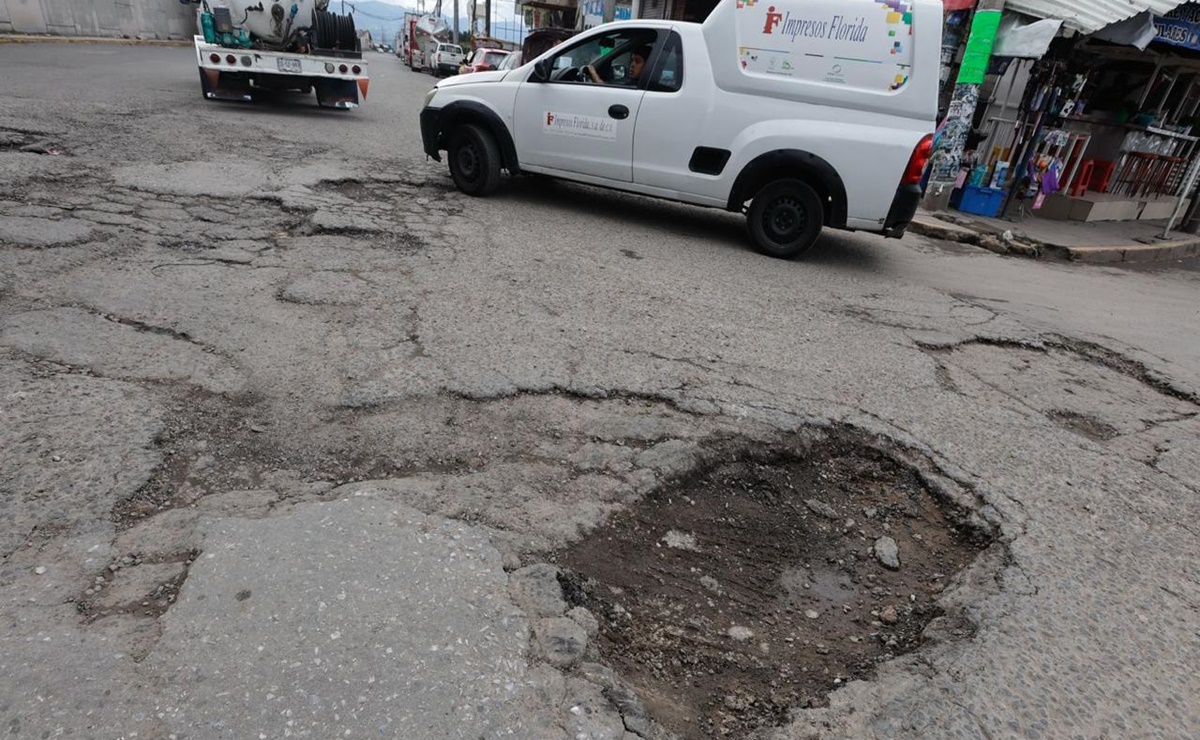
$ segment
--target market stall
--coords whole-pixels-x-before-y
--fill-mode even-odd
[[[954,202],[961,210],[988,216],[1041,217],[1089,221],[1168,219],[1188,187],[1200,140],[1192,131],[1200,128],[1200,3],[1189,3],[1162,17],[1145,16],[1144,21],[1132,20],[1132,44],[1104,39],[1105,34],[1055,38],[1041,58],[1016,62],[1008,68],[979,127],[978,146],[967,155]]]

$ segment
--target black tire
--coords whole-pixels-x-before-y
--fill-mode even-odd
[[[805,182],[793,179],[780,179],[768,184],[755,196],[747,213],[747,224],[754,247],[765,255],[781,259],[796,259],[806,252],[816,243],[824,224],[824,207],[821,199],[811,186]]]
[[[491,133],[476,124],[458,126],[450,135],[447,154],[450,172],[455,183],[459,190],[468,195],[479,197],[487,196],[498,188],[501,178],[501,155],[499,147]]]

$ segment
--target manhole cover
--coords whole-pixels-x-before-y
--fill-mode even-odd
[[[567,599],[592,610],[600,620],[599,653],[639,694],[653,718],[680,737],[740,737],[760,727],[784,723],[792,707],[825,705],[828,693],[850,679],[870,677],[876,664],[918,647],[924,626],[941,612],[934,603],[949,577],[973,560],[985,543],[976,532],[958,526],[959,517],[943,509],[911,469],[864,445],[842,440],[823,442],[807,450],[779,448],[727,454],[725,462],[695,474],[643,500],[571,548],[551,557],[564,570]]]

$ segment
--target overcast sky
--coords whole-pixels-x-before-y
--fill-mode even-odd
[[[493,0],[492,6],[493,20],[501,20],[512,21],[515,16],[515,3],[511,0]],[[379,2],[403,8],[417,9],[417,0],[376,0]],[[453,0],[442,0],[443,5],[442,9],[443,15],[450,17],[453,13]],[[469,0],[459,0],[459,13],[463,18],[469,14]],[[425,0],[425,11],[432,11],[437,0]],[[483,5],[483,0],[478,0],[479,4]]]

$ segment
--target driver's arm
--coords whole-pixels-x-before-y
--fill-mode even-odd
[[[603,84],[603,80],[593,65],[587,65],[585,68],[592,82],[599,84]]]

